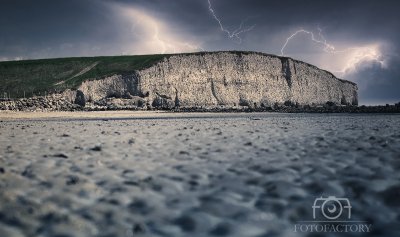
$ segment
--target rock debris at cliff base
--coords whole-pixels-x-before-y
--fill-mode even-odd
[[[127,111],[131,110],[136,111],[157,111],[184,112],[269,112],[292,113],[400,113],[400,102],[393,105],[388,104],[380,106],[365,106],[339,105],[329,102],[323,105],[301,105],[289,103],[283,104],[276,104],[272,106],[255,105],[251,106],[217,106],[183,107],[173,107],[169,108],[160,106],[153,106],[144,99],[140,97],[122,98],[108,97],[95,102],[86,102],[84,106],[79,105],[63,99],[61,94],[55,94],[50,96],[15,100],[6,100],[0,101],[0,110],[7,111],[43,112],[60,111],[110,111],[123,110]]]
[[[23,119],[18,120],[0,118],[0,236],[102,236],[250,236],[315,236],[316,233],[294,232],[294,225],[302,221],[313,220],[312,206],[316,198],[332,196],[349,198],[352,208],[351,221],[364,221],[371,224],[370,233],[329,233],[323,236],[396,236],[400,234],[399,223],[400,155],[400,115],[280,114],[213,114],[200,118],[174,118],[172,113],[169,119],[115,119],[100,115],[98,119]]]

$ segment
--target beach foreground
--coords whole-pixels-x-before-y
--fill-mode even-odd
[[[178,113],[126,111],[107,111],[103,112],[62,112],[42,113],[0,112],[0,236],[232,236],[400,236],[400,116],[391,114],[289,114],[267,113]],[[344,213],[332,212],[331,219],[324,217],[324,202],[334,195]],[[318,209],[312,207],[318,201]]]

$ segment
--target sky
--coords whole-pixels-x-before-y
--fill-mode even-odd
[[[0,61],[69,57],[175,53],[205,51],[252,51],[285,56],[312,64],[318,67],[331,72],[337,77],[357,83],[359,91],[359,103],[370,105],[400,102],[400,13],[400,0],[338,0],[332,1],[310,0],[139,0],[71,0],[65,1],[43,0],[0,0]]]

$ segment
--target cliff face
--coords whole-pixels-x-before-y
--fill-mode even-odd
[[[129,73],[116,74],[111,76],[85,82],[77,89],[83,93],[85,101],[97,101],[103,98],[112,96],[121,97],[128,95],[145,97],[151,105],[171,108],[176,106],[187,107],[214,106],[272,106],[276,103],[282,104],[286,102],[297,103],[301,105],[324,104],[329,101],[339,104],[358,104],[357,85],[354,83],[336,78],[330,73],[305,63],[288,58],[258,53],[223,52],[198,54],[178,55],[165,58],[161,61],[147,68]],[[75,96],[70,92],[66,92],[70,96]]]

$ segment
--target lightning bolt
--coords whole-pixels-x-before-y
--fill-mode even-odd
[[[204,51],[204,49],[202,47],[198,46],[194,46],[187,43],[183,43],[174,41],[172,42],[178,44],[185,46],[186,46],[192,49],[200,49],[200,51]]]
[[[259,17],[259,15],[255,16],[249,16],[247,19],[243,20],[238,29],[237,29],[231,33],[231,32],[225,29],[224,28],[220,20],[218,19],[213,10],[211,7],[211,3],[210,0],[208,0],[209,5],[209,9],[213,16],[218,22],[222,31],[227,33],[230,39],[231,37],[233,41],[239,44],[241,43],[241,38],[239,37],[239,33],[240,34],[251,30],[257,25],[255,24],[249,28],[244,30],[241,30],[243,23],[248,20],[251,18],[255,17]],[[238,39],[238,41],[234,40],[234,37]],[[240,30],[242,31],[239,31]]]
[[[174,53],[176,53],[176,46],[173,45],[169,43],[167,43],[163,41],[158,38],[158,29],[159,28],[155,27],[155,34],[153,37],[154,41],[153,42],[149,42],[149,44],[158,42],[163,48],[163,50],[161,54],[164,54],[168,47],[173,49]],[[184,43],[175,41],[171,41],[174,43],[172,44],[178,44],[189,47],[189,48],[194,49],[199,49],[202,51],[204,51],[204,49],[199,46],[195,46],[188,44],[190,43]],[[170,40],[169,42],[171,42]]]
[[[135,23],[132,27],[132,32],[136,37],[137,35],[134,31],[134,27],[140,23],[140,22],[143,18],[144,17],[140,18],[137,22],[138,23]]]
[[[292,38],[298,34],[303,32],[311,35],[311,40],[315,41],[317,43],[321,43],[325,45],[324,51],[328,53],[334,53],[332,54],[343,53],[352,50],[364,51],[368,51],[368,53],[364,53],[358,54],[352,59],[348,61],[347,65],[348,66],[343,69],[339,71],[331,70],[333,72],[339,72],[343,73],[353,65],[358,62],[365,58],[369,57],[375,59],[377,59],[379,55],[373,50],[371,48],[367,47],[351,47],[344,50],[336,51],[334,46],[327,43],[326,39],[324,37],[321,33],[324,29],[320,29],[319,24],[318,25],[319,35],[322,40],[319,40],[315,39],[313,32],[304,30],[302,29],[297,31],[288,38],[287,39],[281,50],[281,55],[284,55],[283,52],[284,49]]]
[[[379,55],[375,54],[377,53],[371,49],[367,47],[364,47],[365,50],[366,49],[371,52],[370,53],[363,55],[365,54],[358,54],[352,59],[348,61],[347,65],[348,66],[343,69],[339,71],[331,70],[333,72],[338,72],[342,73],[346,72],[346,70],[350,68],[358,62],[365,58],[379,59],[378,58]],[[364,48],[349,48],[348,50],[349,50],[356,49],[362,49]],[[339,52],[343,52],[348,51],[346,50],[342,51],[336,51]],[[355,62],[352,64],[350,63]]]
[[[154,41],[153,42],[149,42],[149,44],[156,43],[156,42],[160,44],[163,48],[163,50],[161,54],[164,54],[167,48],[166,49],[166,45],[168,47],[173,48],[175,54],[176,50],[175,52],[175,47],[162,41],[158,38],[158,27],[155,27],[155,35],[153,37]]]
[[[158,28],[155,24],[155,33],[153,37],[152,36],[153,41],[151,42],[147,42],[147,44],[151,44],[158,43],[163,48],[161,54],[164,54],[165,52],[168,48],[172,48],[174,53],[176,53],[176,46],[172,45],[175,44],[179,44],[187,47],[194,50],[197,49],[201,51],[205,51],[199,46],[195,46],[188,43],[184,43],[175,41],[173,41],[170,44],[171,40],[168,41],[168,43],[162,40],[158,37]],[[139,36],[134,32],[134,29],[140,22],[143,18],[142,16],[132,27],[132,32],[135,36]]]
[[[165,37],[159,36],[159,30],[157,26],[154,21],[155,33],[152,38],[152,42],[147,42],[147,44],[159,44],[162,48],[161,54],[164,54],[168,49],[172,49],[175,54],[178,49],[182,49],[181,45],[184,46],[187,50],[190,49],[189,51],[193,50],[204,51],[204,49],[198,45],[193,45],[186,42],[181,42],[170,40],[165,41]],[[255,17],[260,17],[258,16],[250,16],[243,20],[237,29],[231,33],[231,32],[225,29],[224,28],[221,22],[217,17],[212,9],[210,0],[208,0],[209,9],[214,17],[218,22],[220,26],[222,31],[227,33],[229,37],[235,42],[240,44],[242,40],[239,35],[245,32],[252,30],[257,24],[252,25],[250,28],[244,29],[243,26],[245,22]],[[144,17],[141,17],[131,28],[132,33],[136,36],[139,36],[135,31],[135,27],[140,24]],[[181,50],[181,52],[185,50]]]

